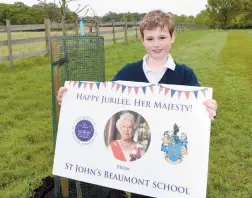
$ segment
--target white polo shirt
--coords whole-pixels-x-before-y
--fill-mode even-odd
[[[146,54],[143,58],[143,70],[146,76],[146,77],[150,83],[155,84],[156,84],[161,80],[167,69],[175,70],[176,65],[171,55],[169,53],[168,58],[163,68],[158,72],[154,72],[149,68],[147,64],[148,54]]]

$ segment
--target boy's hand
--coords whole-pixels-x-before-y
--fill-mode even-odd
[[[204,101],[204,105],[205,105],[207,110],[209,113],[209,118],[212,120],[214,120],[216,115],[217,109],[217,103],[216,101],[212,99],[207,99],[209,100]]]
[[[58,91],[58,93],[56,98],[59,105],[61,105],[63,93],[68,90],[67,89],[66,87],[61,87]]]

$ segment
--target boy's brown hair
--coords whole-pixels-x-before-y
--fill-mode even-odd
[[[170,13],[166,13],[161,10],[154,10],[147,13],[142,20],[140,24],[140,33],[142,37],[143,38],[144,38],[144,34],[143,31],[146,30],[152,30],[158,27],[159,27],[162,29],[164,29],[166,25],[167,26],[171,37],[175,29],[175,27],[172,16]]]

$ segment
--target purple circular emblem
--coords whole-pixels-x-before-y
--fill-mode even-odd
[[[94,134],[94,127],[92,123],[88,120],[82,120],[78,122],[75,128],[75,133],[78,139],[85,142],[90,140],[93,136]]]

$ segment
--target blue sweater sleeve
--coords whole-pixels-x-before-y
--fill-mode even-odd
[[[122,74],[124,73],[123,70],[125,70],[125,66],[121,68],[116,74],[111,81],[123,80],[122,79]]]
[[[127,81],[128,79],[128,72],[129,74],[128,70],[129,64],[127,64],[121,68],[116,74],[113,78],[112,81],[118,81],[122,80],[123,82],[123,80]]]
[[[113,77],[112,81],[114,81],[121,80],[122,76],[121,78],[121,71],[120,71]]]
[[[192,69],[187,67],[185,70],[184,83],[184,85],[193,86],[200,86],[200,82],[199,84],[197,77]]]

